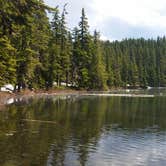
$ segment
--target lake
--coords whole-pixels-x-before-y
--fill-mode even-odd
[[[82,95],[73,95],[49,96],[38,98],[31,98],[24,100],[18,100],[4,109],[0,111],[0,166],[87,166],[139,166],[137,165],[161,166],[166,165],[166,93],[165,89],[156,89],[158,90],[140,91],[124,91],[119,93],[135,95],[117,96],[101,95],[96,94]]]

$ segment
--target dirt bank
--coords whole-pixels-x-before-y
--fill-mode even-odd
[[[15,97],[15,94],[13,93],[4,92],[0,92],[0,105],[4,105],[5,101],[6,101],[12,97]]]

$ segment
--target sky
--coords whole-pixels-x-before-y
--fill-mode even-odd
[[[66,3],[68,3],[67,7],[68,15],[67,17],[68,25],[71,28],[77,26],[80,19],[81,12],[81,8],[85,8],[86,13],[90,27],[91,32],[97,29],[101,34],[101,38],[104,40],[121,40],[127,38],[138,38],[142,37],[146,38],[155,38],[158,36],[162,36],[166,35],[166,0],[44,0],[46,4],[52,7],[59,5],[60,9]]]

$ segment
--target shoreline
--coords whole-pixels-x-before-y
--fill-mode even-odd
[[[40,97],[49,96],[66,95],[74,95],[87,94],[87,91],[79,90],[54,90],[46,91],[42,90],[34,91],[25,90],[25,91],[15,93],[5,92],[0,92],[0,109],[4,107],[6,105],[10,104],[10,101],[8,104],[8,100],[13,99],[13,100],[18,99],[27,99],[33,97]]]
[[[77,95],[94,96],[102,96],[119,97],[119,96],[126,97],[154,97],[154,95],[144,94],[127,93],[126,89],[120,89],[116,88],[118,89],[111,89],[108,91],[95,91],[79,90],[65,89],[47,90],[49,91],[43,90],[34,90],[36,91],[25,90],[18,93],[0,92],[0,110],[7,105],[11,104],[15,101],[14,100],[24,99],[22,100],[34,97],[40,98],[41,97],[53,96],[64,95]],[[118,91],[122,91],[120,90],[124,90],[125,93],[117,93]],[[133,90],[128,91],[130,92]],[[111,92],[113,93],[108,93]],[[136,88],[135,90],[137,90]]]

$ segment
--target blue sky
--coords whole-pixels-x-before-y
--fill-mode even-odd
[[[68,25],[71,29],[72,28],[77,25],[80,19],[81,8],[85,8],[91,30],[92,31],[96,29],[101,32],[102,39],[117,40],[121,40],[125,38],[138,38],[142,37],[147,38],[155,38],[158,36],[164,36],[166,33],[166,0],[44,0],[47,5],[54,7],[59,5],[60,9],[66,3],[68,3],[67,9],[69,13],[67,17]]]

